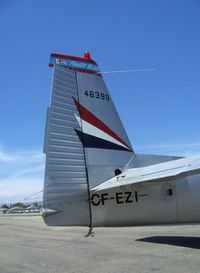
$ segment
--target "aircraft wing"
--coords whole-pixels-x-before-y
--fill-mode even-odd
[[[175,179],[183,176],[187,176],[196,174],[200,174],[200,156],[194,156],[192,157],[184,158],[171,161],[167,162],[139,168],[128,169],[119,175],[114,177],[95,187],[90,190],[95,191],[101,191],[107,189],[115,188],[117,187],[140,183],[159,182]]]

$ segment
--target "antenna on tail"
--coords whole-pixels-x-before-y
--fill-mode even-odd
[[[146,69],[132,69],[122,70],[106,71],[102,71],[95,73],[98,74],[107,74],[122,73],[127,73],[142,72],[154,72],[157,70],[153,68],[148,68]]]

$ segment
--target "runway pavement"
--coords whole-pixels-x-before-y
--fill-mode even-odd
[[[0,216],[0,273],[104,273],[129,273],[133,272],[142,273],[156,272],[177,273],[200,273],[200,225],[176,226],[143,227],[123,228],[99,228],[95,230],[95,238],[85,238],[84,235],[87,231],[87,228],[71,227],[47,227],[43,222],[40,216],[34,216],[30,217],[29,216]]]

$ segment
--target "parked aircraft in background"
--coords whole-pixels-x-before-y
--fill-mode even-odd
[[[46,157],[46,164],[43,203],[43,217],[46,224],[52,226],[90,226],[89,235],[93,227],[153,225],[158,224],[200,223],[200,156],[184,158],[169,156],[148,155],[135,153],[118,115],[110,95],[106,87],[101,74],[95,61],[91,59],[89,53],[85,52],[84,57],[77,57],[52,53],[49,66],[53,67],[52,98],[47,111],[46,128],[44,150]]]

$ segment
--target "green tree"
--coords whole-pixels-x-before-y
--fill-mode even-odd
[[[16,202],[18,203],[14,203],[13,206],[13,207],[17,207],[26,208],[27,207],[24,203],[20,202]]]

